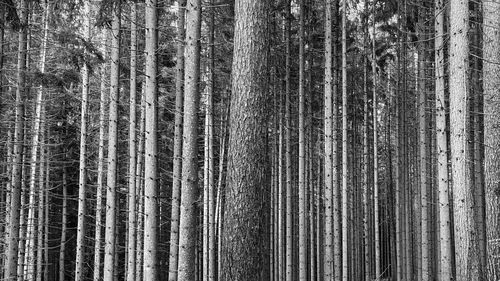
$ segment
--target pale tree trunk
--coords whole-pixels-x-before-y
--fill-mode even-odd
[[[136,222],[136,178],[135,174],[136,166],[136,114],[137,74],[136,75],[137,64],[137,3],[131,3],[130,20],[130,82],[129,105],[129,160],[128,183],[128,230],[127,245],[128,249],[127,262],[127,281],[134,281],[136,270],[135,266],[136,258],[136,231],[137,227]]]
[[[183,87],[184,61],[185,9],[186,1],[182,0],[177,4],[179,5],[177,13],[177,43],[176,66],[176,90],[175,106],[174,143],[173,167],[172,202],[171,220],[170,237],[169,264],[169,281],[176,281],[177,279],[179,228],[179,212],[181,181],[182,177],[181,173],[182,165],[182,140],[183,106]]]
[[[363,221],[364,267],[364,280],[367,281],[371,280],[372,276],[371,267],[372,269],[372,259],[370,253],[370,221],[369,197],[370,195],[369,188],[368,173],[369,151],[368,126],[369,122],[368,117],[369,119],[368,90],[368,54],[365,54],[363,61],[363,74],[364,78],[363,93],[363,102],[364,106],[363,115],[363,160],[362,164],[363,182],[362,181],[363,189],[363,214],[364,212]],[[364,46],[368,46],[368,38],[369,34],[368,27],[368,1],[364,1],[364,10],[365,14],[364,23],[365,28],[364,31]]]
[[[144,143],[145,121],[145,83],[142,83],[141,98],[141,112],[139,130],[139,134],[137,156],[137,162],[135,175],[136,177],[136,184],[137,208],[137,236],[136,251],[137,255],[136,264],[136,276],[135,280],[142,280],[143,270],[143,264],[144,252],[143,247],[144,239],[143,241],[144,229],[143,230],[144,222],[144,171],[143,167],[144,159]]]
[[[158,198],[157,175],[157,106],[157,61],[156,52],[158,44],[157,41],[157,0],[146,0],[146,35],[145,50],[146,62],[145,66],[146,70],[145,109],[145,155],[144,166],[145,170],[144,175],[145,182],[144,197],[144,279],[155,281],[158,277],[157,268],[158,214]]]
[[[89,78],[89,67],[87,63],[84,63],[81,71],[82,81],[82,96],[81,113],[80,136],[79,174],[78,203],[78,218],[76,246],[76,256],[75,281],[83,280],[84,274],[84,253],[86,202],[86,191],[87,173],[86,160],[87,156],[86,149],[87,127],[87,114],[89,87],[90,87]],[[84,36],[85,40],[90,40],[90,13],[91,9],[89,1],[84,1]]]
[[[487,224],[488,253],[487,280],[498,280],[500,277],[500,258],[494,255],[500,248],[498,241],[500,237],[500,199],[500,129],[499,120],[500,114],[500,98],[498,94],[498,89],[500,89],[500,34],[496,28],[500,22],[500,1],[496,0],[483,2],[483,50],[483,76],[484,98],[484,148],[485,188],[487,202],[486,206]]]
[[[307,272],[307,236],[306,213],[306,172],[305,159],[306,155],[305,130],[305,88],[304,81],[305,83],[304,56],[304,26],[305,22],[304,18],[305,0],[300,0],[299,31],[299,111],[299,157],[298,161],[299,165],[299,176],[298,174],[299,182],[298,198],[299,202],[299,240],[298,244],[299,248],[299,280],[306,280]]]
[[[286,47],[285,68],[285,128],[285,158],[286,180],[286,243],[286,280],[292,280],[293,276],[293,253],[294,255],[293,246],[293,222],[292,177],[291,144],[291,108],[290,110],[291,103],[290,99],[291,93],[291,16],[291,0],[286,0],[285,13],[285,43]]]
[[[27,41],[28,5],[27,0],[21,0],[19,6],[21,25],[21,30],[19,31],[18,42],[17,75],[17,85],[15,107],[15,118],[14,145],[12,169],[12,188],[10,204],[9,221],[9,232],[8,243],[6,251],[6,262],[4,270],[4,279],[9,280],[16,280],[18,255],[20,220],[21,198],[21,185],[22,169],[23,149],[24,129],[24,113],[25,87],[25,80],[27,49]]]
[[[50,266],[49,261],[49,211],[50,202],[49,199],[50,177],[50,163],[49,158],[50,154],[47,152],[45,167],[45,186],[44,195],[45,199],[44,214],[45,219],[44,220],[44,230],[45,234],[44,241],[44,268],[43,273],[44,271],[44,276],[43,280],[49,280],[49,270]],[[50,134],[49,128],[47,128],[47,142],[49,142],[49,138]]]
[[[208,280],[211,281],[215,280],[215,217],[214,186],[214,148],[213,141],[214,137],[213,128],[213,103],[214,81],[214,73],[215,69],[214,58],[215,50],[214,43],[215,13],[214,0],[210,0],[210,5],[209,21],[208,47],[209,63],[207,77],[206,117],[205,123],[206,137],[205,149],[208,149],[205,156],[208,161],[208,165],[206,167],[206,175],[208,194],[208,253]]]
[[[111,59],[110,82],[108,136],[108,156],[106,194],[106,210],[105,233],[105,240],[104,275],[104,280],[112,280],[114,270],[116,215],[116,197],[117,175],[117,156],[118,134],[118,110],[119,88],[119,61],[120,53],[121,1],[114,1],[112,11],[113,17],[111,31]]]
[[[198,234],[197,228],[198,226],[198,180],[197,157],[198,147],[197,143],[198,131],[197,129],[198,125],[199,91],[199,74],[200,48],[199,41],[201,29],[201,0],[188,0],[186,12],[186,21],[187,25],[186,34],[185,60],[184,93],[184,113],[183,136],[182,171],[182,185],[183,189],[181,195],[179,243],[178,280],[183,281],[187,281],[194,280],[196,271],[195,264]]]
[[[418,58],[417,62],[418,66],[417,78],[418,102],[417,106],[418,110],[419,146],[419,174],[420,198],[420,221],[421,225],[420,230],[421,234],[420,241],[420,252],[421,258],[419,271],[421,276],[420,280],[425,281],[429,280],[429,218],[428,203],[429,201],[427,176],[428,178],[427,161],[428,136],[427,138],[428,123],[426,110],[427,106],[426,68],[426,51],[422,50],[428,45],[421,42],[421,47],[418,52]],[[419,22],[417,27],[418,29],[419,40],[424,40],[427,38],[426,29],[424,25],[425,17],[428,13],[419,12]]]
[[[348,222],[348,163],[347,122],[347,61],[347,41],[346,43],[347,36],[346,17],[347,1],[343,0],[342,13],[342,194],[341,198],[342,209],[341,213],[342,217],[342,272],[341,276],[343,281],[347,281],[349,273],[348,269],[348,243],[349,239]]]
[[[473,254],[476,250],[473,245],[475,237],[473,211],[473,188],[470,175],[469,132],[470,127],[468,98],[469,90],[468,86],[469,61],[468,57],[469,47],[468,37],[469,23],[469,10],[468,1],[462,0],[451,1],[450,20],[451,31],[450,36],[450,124],[452,176],[453,194],[454,224],[456,268],[456,280],[478,280],[479,257]]]
[[[104,168],[105,150],[104,145],[105,139],[106,113],[107,93],[106,80],[105,78],[107,74],[106,63],[100,66],[100,98],[99,121],[99,133],[98,156],[97,184],[96,195],[95,231],[94,242],[94,248],[93,281],[99,281],[101,276],[101,267],[102,223],[102,208],[103,210],[102,202],[103,200],[102,195],[104,187]],[[109,42],[109,33],[106,29],[104,36],[105,45],[103,49],[104,57],[104,61],[107,61],[108,55],[107,46]]]
[[[269,103],[267,73],[267,65],[269,34],[267,29],[269,1],[244,1],[238,0],[235,4],[235,26],[231,110],[230,117],[228,174],[226,194],[227,198],[224,219],[224,232],[222,246],[223,265],[221,280],[269,280],[268,264],[269,260],[269,243],[267,231],[269,224],[269,189],[270,179],[268,171],[267,141],[268,107]]]
[[[35,106],[35,112],[33,128],[33,134],[31,154],[29,191],[28,214],[27,223],[26,246],[26,253],[24,263],[24,275],[29,280],[33,280],[35,277],[35,256],[36,220],[36,189],[36,183],[37,177],[36,173],[38,160],[38,153],[40,145],[40,130],[42,119],[42,112],[44,109],[44,91],[43,86],[38,86]],[[50,5],[46,4],[43,17],[44,29],[44,34],[40,54],[39,69],[42,74],[45,70],[46,53],[48,34],[48,25],[50,10]],[[40,186],[37,192],[41,192]]]
[[[436,34],[435,41],[435,64],[436,68],[435,75],[436,85],[435,89],[436,107],[436,134],[437,162],[438,206],[439,219],[439,253],[440,253],[438,266],[440,270],[438,275],[441,281],[447,281],[452,280],[452,266],[451,229],[450,199],[449,190],[449,178],[447,150],[446,118],[444,65],[445,61],[444,54],[444,15],[445,9],[443,0],[436,0],[435,5],[435,30]]]
[[[67,237],[67,219],[68,209],[67,204],[68,206],[67,184],[68,186],[67,179],[67,170],[65,165],[61,168],[63,169],[62,174],[63,172],[62,179],[62,207],[61,230],[60,244],[59,255],[59,281],[65,281],[65,257]],[[66,151],[64,155],[67,155]]]
[[[377,87],[376,57],[375,48],[376,33],[375,20],[376,2],[373,0],[372,7],[372,55],[371,62],[372,68],[372,84],[373,82],[372,91],[373,95],[372,99],[373,137],[373,185],[374,223],[374,233],[375,263],[375,279],[377,280],[381,277],[380,258],[381,260],[380,245],[380,234],[379,229],[380,225],[379,202],[378,173],[378,104],[376,87]]]

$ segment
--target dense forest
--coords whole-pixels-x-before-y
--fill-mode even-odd
[[[69,280],[270,281],[363,280],[428,281],[495,281],[500,279],[500,0],[177,0],[0,0],[0,280]]]

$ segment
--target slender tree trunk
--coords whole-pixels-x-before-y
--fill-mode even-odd
[[[82,78],[82,95],[81,116],[80,139],[79,177],[78,210],[78,215],[76,256],[75,281],[83,280],[84,274],[84,250],[85,236],[86,196],[86,189],[87,173],[86,160],[87,156],[86,149],[87,127],[87,117],[88,97],[90,84],[89,79],[89,65],[85,62],[83,65],[81,74]],[[85,15],[84,13],[84,34],[85,40],[90,40],[90,19],[91,3],[87,0],[84,4]]]
[[[62,186],[62,208],[61,231],[60,245],[59,254],[59,281],[65,281],[65,257],[67,237],[67,232],[68,202],[68,197],[67,193],[68,189],[67,184],[68,186],[67,177],[67,169],[65,165],[63,165]]]
[[[379,198],[378,175],[378,116],[377,83],[377,78],[376,65],[377,65],[375,49],[376,32],[375,21],[375,0],[374,0],[372,5],[372,33],[373,31],[372,38],[372,77],[373,85],[372,90],[373,95],[372,99],[373,105],[372,104],[373,111],[372,115],[373,121],[373,177],[374,217],[374,231],[375,265],[375,280],[381,278],[381,263],[380,236],[380,230]]]
[[[177,279],[178,255],[179,247],[179,212],[181,181],[182,177],[181,173],[182,167],[182,145],[183,101],[184,51],[184,39],[185,31],[184,27],[185,17],[185,9],[186,1],[182,0],[177,4],[179,5],[177,13],[177,38],[176,71],[176,85],[174,137],[173,174],[172,197],[171,226],[170,232],[169,269],[169,281],[176,281]]]
[[[197,143],[198,131],[198,122],[199,94],[200,48],[199,41],[201,29],[201,0],[187,0],[186,19],[187,26],[186,33],[184,91],[184,109],[182,171],[182,183],[183,189],[181,194],[179,246],[178,280],[183,281],[190,281],[195,279],[195,274],[196,242],[198,238],[197,224],[198,222],[198,209],[197,204],[198,196],[197,155],[198,147]]]
[[[49,261],[49,212],[50,201],[49,199],[50,175],[50,168],[49,153],[47,153],[46,161],[45,166],[45,184],[44,195],[45,199],[44,212],[44,230],[45,234],[44,239],[44,271],[43,269],[44,276],[43,280],[49,280],[49,270],[50,266]],[[50,136],[50,132],[47,127],[47,144],[49,144],[48,136]]]
[[[14,280],[17,274],[18,246],[19,241],[21,188],[23,149],[24,129],[24,111],[25,89],[25,80],[27,49],[27,41],[28,5],[27,0],[21,0],[19,8],[21,23],[21,27],[18,38],[17,78],[17,85],[15,107],[15,119],[14,142],[14,146],[12,170],[12,188],[10,204],[9,221],[10,226],[6,252],[6,261],[4,278],[8,280]]]
[[[348,163],[347,122],[348,115],[347,112],[347,57],[347,36],[346,17],[347,1],[343,0],[342,15],[342,202],[342,248],[342,280],[347,281],[349,274],[348,262],[350,257],[348,255],[348,242],[350,238],[349,236],[348,217]]]
[[[102,208],[103,210],[102,202],[103,200],[102,195],[104,187],[104,180],[105,176],[104,171],[105,147],[104,149],[105,135],[105,124],[107,100],[107,93],[106,80],[105,78],[107,74],[106,67],[106,63],[100,66],[100,98],[99,121],[99,133],[98,156],[97,184],[96,195],[96,204],[95,225],[94,248],[93,281],[99,281],[101,276],[101,263],[102,215]],[[103,51],[104,55],[104,61],[107,61],[108,56],[107,47],[109,40],[109,32],[106,30],[104,35],[106,43]]]
[[[440,267],[439,277],[441,281],[447,281],[452,280],[452,270],[451,263],[452,259],[451,236],[451,218],[450,209],[449,178],[447,148],[445,91],[444,68],[445,59],[444,54],[444,4],[442,0],[436,0],[435,5],[435,30],[436,34],[435,43],[435,61],[436,69],[435,73],[436,85],[435,91],[436,99],[436,126],[437,158],[437,170],[439,197],[438,201],[439,205],[438,211],[439,215],[439,269]]]
[[[120,48],[121,8],[121,0],[113,2],[113,15],[111,31],[111,60],[110,83],[109,117],[108,128],[108,160],[107,171],[106,204],[105,242],[104,275],[104,280],[112,280],[114,271],[116,219],[116,197],[117,175],[117,156],[118,134],[118,110],[119,88],[119,66]]]
[[[334,258],[333,231],[333,195],[336,178],[333,174],[334,166],[337,164],[333,162],[333,155],[336,151],[336,144],[333,132],[334,128],[333,126],[336,122],[336,116],[333,115],[336,98],[333,94],[334,80],[334,76],[336,72],[333,71],[334,64],[333,41],[333,29],[332,22],[334,3],[335,0],[326,0],[325,23],[325,77],[324,100],[324,183],[325,187],[324,202],[325,221],[324,254],[324,280],[331,280],[334,275],[334,266],[333,262]]]
[[[268,172],[267,140],[268,100],[267,62],[269,35],[267,31],[268,11],[270,6],[268,1],[244,1],[238,0],[235,4],[235,14],[236,20],[235,27],[231,109],[229,141],[228,180],[226,196],[232,199],[226,201],[224,232],[222,244],[223,266],[221,280],[269,280],[267,265],[269,261],[268,249],[269,245],[267,230],[268,226],[269,210],[268,200],[269,196],[268,187],[270,178]]]
[[[157,160],[156,156],[158,151],[157,144],[157,62],[156,52],[158,44],[157,41],[157,0],[146,0],[146,41],[145,49],[146,61],[146,81],[145,102],[146,106],[145,111],[145,160],[144,164],[145,168],[144,211],[144,279],[155,281],[158,277],[157,261],[158,221],[158,199],[157,174]]]
[[[305,161],[306,156],[305,125],[305,77],[304,39],[304,28],[305,22],[304,18],[305,14],[304,10],[305,6],[304,0],[300,0],[299,31],[299,108],[299,160],[298,158],[299,166],[299,176],[298,174],[299,182],[299,199],[299,238],[299,280],[306,280],[307,276],[307,236],[306,213],[306,170]]]
[[[137,82],[137,9],[138,3],[131,3],[130,20],[130,82],[129,105],[129,161],[128,184],[128,230],[127,245],[128,249],[127,272],[127,281],[135,281],[136,268],[135,266],[136,260],[136,221],[136,177],[135,173],[136,169],[136,108]]]
[[[143,247],[144,239],[144,228],[143,230],[144,222],[144,171],[143,167],[144,159],[144,153],[145,117],[146,119],[145,112],[145,83],[142,83],[141,98],[141,112],[139,130],[139,134],[137,154],[137,162],[135,176],[136,174],[136,184],[137,208],[137,236],[136,251],[137,255],[136,266],[136,280],[143,280],[142,276],[143,274],[143,265],[144,251]]]
[[[497,29],[498,23],[500,23],[500,1],[495,1],[483,1],[483,8],[483,59],[484,114],[484,157],[486,204],[486,214],[487,238],[489,242],[487,251],[488,253],[487,280],[498,280],[500,277],[500,258],[493,253],[497,253],[500,246],[497,242],[491,242],[500,237],[500,188],[499,184],[500,180],[500,127],[499,123],[500,105],[500,98],[498,95],[498,89],[500,89],[500,55],[500,34]]]

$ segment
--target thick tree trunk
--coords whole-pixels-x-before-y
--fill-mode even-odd
[[[68,207],[68,194],[67,196],[68,190],[67,173],[67,169],[65,165],[63,165],[62,186],[62,207],[61,230],[60,244],[59,253],[59,281],[65,281],[65,265],[67,234],[67,229]]]
[[[111,31],[111,60],[110,83],[109,117],[108,128],[108,160],[107,171],[106,204],[105,239],[104,280],[112,280],[114,271],[115,245],[116,236],[115,232],[116,226],[116,198],[117,176],[117,156],[118,134],[118,110],[119,88],[119,58],[120,56],[121,0],[113,2],[113,17]]]
[[[226,197],[232,200],[226,200],[224,232],[222,244],[223,266],[221,280],[269,280],[267,265],[269,261],[268,249],[269,245],[267,233],[269,213],[269,206],[268,202],[270,178],[268,173],[267,138],[268,103],[267,86],[267,63],[269,34],[267,29],[269,1],[246,1],[238,0],[235,4],[235,15],[236,19],[235,28],[231,110],[230,120],[228,174]]]
[[[187,25],[186,34],[184,88],[185,86],[184,105],[183,144],[182,165],[182,186],[180,216],[178,281],[190,281],[195,279],[196,271],[195,265],[196,255],[196,245],[198,237],[198,202],[198,167],[197,163],[198,147],[197,143],[198,133],[199,86],[200,60],[200,46],[199,41],[201,29],[201,0],[188,0],[186,12],[186,21]]]
[[[342,194],[341,198],[342,208],[341,214],[342,218],[342,281],[348,281],[349,270],[348,241],[350,240],[348,222],[348,214],[349,200],[348,196],[349,192],[348,185],[348,148],[347,135],[348,131],[347,96],[347,33],[346,35],[347,28],[346,13],[347,5],[347,1],[343,0],[342,13]]]

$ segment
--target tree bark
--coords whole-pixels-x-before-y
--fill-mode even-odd
[[[184,63],[185,11],[186,0],[180,0],[177,15],[177,28],[176,81],[176,85],[174,137],[173,174],[172,197],[171,225],[170,234],[169,281],[177,281],[177,276],[179,241],[179,212],[181,181],[182,177],[181,173],[182,167],[182,143],[183,105],[183,87]]]
[[[228,162],[228,175],[226,197],[232,200],[226,200],[224,232],[222,244],[223,266],[221,280],[269,280],[267,265],[269,261],[269,241],[267,231],[269,224],[269,208],[268,199],[270,195],[268,187],[270,183],[268,171],[267,143],[268,99],[267,62],[269,37],[268,28],[268,17],[269,1],[246,1],[238,0],[235,4],[235,12],[236,20],[235,27],[231,109],[230,122]]]
[[[196,254],[196,242],[198,238],[198,233],[197,229],[198,225],[198,176],[197,157],[198,147],[197,143],[198,133],[199,85],[200,59],[200,48],[199,41],[201,29],[201,0],[188,0],[186,12],[186,21],[187,25],[186,34],[185,60],[184,93],[184,109],[182,171],[182,186],[180,216],[178,281],[190,281],[195,279],[196,271],[195,264]]]
[[[116,214],[116,198],[117,176],[117,156],[118,134],[118,110],[119,88],[119,58],[120,56],[121,0],[113,1],[113,15],[111,31],[111,60],[110,83],[109,117],[108,128],[108,160],[107,171],[106,204],[105,242],[104,275],[104,280],[112,280],[114,273],[115,244]]]

